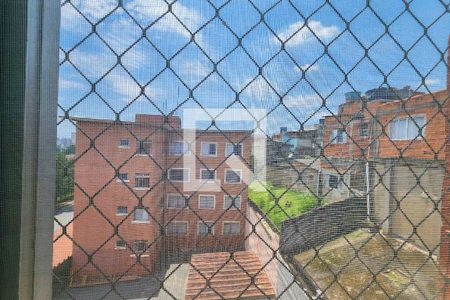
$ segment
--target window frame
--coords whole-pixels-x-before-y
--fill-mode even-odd
[[[117,206],[116,209],[116,216],[127,216],[128,214],[128,207],[124,205],[119,205],[121,206]],[[126,212],[124,213],[119,213],[119,208],[125,208]]]
[[[165,229],[166,235],[171,236],[187,236],[189,233],[189,222],[187,221],[171,221],[165,225]],[[171,223],[172,224],[179,224],[181,223],[186,224],[186,233],[181,234],[177,232],[175,233],[170,233],[167,231]]]
[[[169,193],[168,195],[167,193],[166,202],[166,208],[169,209],[182,209],[186,207],[187,205],[187,199],[186,201],[187,196],[185,196],[178,194],[173,193]],[[171,196],[178,196],[182,197],[182,198],[184,201],[184,206],[182,207],[173,207],[169,206],[169,197]]]
[[[212,142],[204,141],[200,143],[200,156],[207,157],[217,157],[218,153],[218,143],[216,142]],[[203,151],[203,146],[207,144],[210,145],[215,145],[215,154],[204,154]]]
[[[123,149],[129,149],[131,147],[130,140],[129,138],[121,138],[120,140],[119,138],[118,148]],[[123,145],[122,143],[123,141],[127,141],[127,145]]]
[[[134,253],[135,253],[139,255],[145,253],[146,253],[149,248],[149,244],[148,240],[133,240],[132,244],[132,248],[133,252],[134,252],[131,256],[132,256],[136,255]],[[145,243],[145,249],[141,251],[136,251],[135,246],[137,243],[141,243],[142,241],[144,245]]]
[[[359,130],[359,136],[363,138],[368,138],[369,136],[369,123],[367,122],[361,122],[359,125],[358,132]],[[365,133],[364,135],[362,134],[363,130],[363,125],[365,128]]]
[[[127,172],[121,173],[119,172],[117,177],[116,182],[124,183],[125,182],[130,182],[128,174],[129,176],[129,173]],[[122,175],[126,175],[127,179],[120,179],[121,174]]]
[[[187,155],[191,154],[191,150],[190,152],[189,149],[187,142],[183,140],[176,140],[174,141],[170,141],[169,144],[168,155],[171,156],[175,156],[179,157],[180,156]],[[176,143],[181,143],[183,144],[183,148],[180,154],[176,153],[174,153],[170,150],[172,150],[171,145]]]
[[[125,250],[127,249],[127,245],[125,240],[119,239],[117,240],[116,240],[114,249],[117,250]],[[121,242],[119,241],[124,242],[124,246],[118,246],[118,242]]]
[[[345,128],[333,128],[330,136],[331,144],[346,144],[348,140],[348,137]],[[336,131],[336,135],[335,133]]]
[[[190,180],[190,169],[188,168],[170,168],[167,173],[167,179],[173,182],[189,182]],[[184,175],[184,172],[183,174],[183,178],[184,180],[174,180],[170,178],[170,172],[173,170],[187,170],[187,180],[185,180]]]
[[[216,224],[214,224],[214,221],[198,221],[197,224],[197,235],[200,236],[204,237],[209,236],[214,236],[215,234],[215,230]],[[201,225],[205,225],[207,224],[211,224],[211,233],[207,232],[209,233],[204,234],[200,233],[200,229]]]
[[[240,210],[242,206],[242,196],[240,195],[233,196],[231,197],[225,194],[223,198],[223,209],[226,210]],[[226,200],[225,200],[227,197],[230,198],[235,198],[239,197],[239,207],[233,206],[232,207],[233,202],[232,199],[231,199],[231,203],[230,206],[226,206]],[[236,199],[235,200],[236,202]]]
[[[236,155],[234,149],[235,151],[234,146],[237,145],[241,145],[241,149],[240,153],[241,152],[239,156],[243,157],[244,149],[244,144],[241,142],[237,142],[239,143],[226,143],[225,146],[225,157],[231,157],[235,155]],[[233,152],[229,154],[227,154],[227,150],[229,145],[233,146]]]
[[[225,169],[224,174],[224,183],[227,184],[242,184],[242,170],[240,169],[233,169],[227,168],[229,169]],[[240,178],[239,182],[231,182],[227,181],[227,176],[226,176],[228,171],[232,171],[236,173],[236,171],[239,172],[239,180]]]
[[[216,207],[216,197],[215,195],[207,194],[200,194],[198,197],[198,209],[205,210],[214,210]],[[213,207],[201,207],[201,198],[204,197],[213,197]]]
[[[11,294],[21,299],[52,299],[53,276],[52,259],[53,241],[50,237],[55,233],[53,224],[56,174],[55,149],[57,132],[55,123],[57,119],[58,95],[60,22],[61,10],[59,1],[18,1],[27,5],[18,4],[5,6],[7,12],[13,7],[18,8],[13,14],[16,18],[11,17],[11,24],[19,35],[13,37],[17,44],[12,49],[20,49],[20,61],[15,54],[7,65],[17,66],[17,76],[11,79],[11,83],[18,83],[17,88],[20,98],[14,96],[10,101],[20,101],[21,105],[12,111],[11,116],[19,117],[11,127],[17,130],[17,134],[23,134],[25,138],[19,142],[21,149],[27,149],[21,154],[22,162],[28,162],[20,168],[21,187],[20,212],[18,222],[5,222],[21,231],[16,243],[21,245],[17,258],[20,267],[17,271],[17,278],[10,278],[16,285],[17,289],[11,289]],[[14,274],[16,269],[8,268],[9,263],[5,268],[5,275]],[[14,63],[24,63],[24,69],[21,65]],[[5,28],[8,33],[11,28]]]
[[[217,178],[217,170],[213,170],[202,168],[200,170],[200,180],[204,181],[205,182],[215,182]],[[202,174],[203,170],[204,171],[214,172],[214,178],[212,179],[203,179]]]
[[[427,119],[425,114],[413,114],[415,115],[407,116],[397,117],[389,121],[389,129],[388,136],[390,140],[395,141],[421,141],[426,135]],[[412,122],[414,121],[411,120],[416,118],[416,117],[420,118],[424,118],[423,119],[424,126],[421,128],[422,134],[423,135],[418,135],[412,138],[408,137],[408,132],[410,124],[411,125],[416,126],[417,121]],[[392,128],[394,124],[395,124],[402,121],[406,121],[406,130],[403,132],[407,133],[405,138],[396,138],[392,137]]]
[[[148,210],[147,206],[146,208],[135,208],[135,210],[133,212],[133,218],[131,223],[134,224],[149,224],[150,222],[150,213],[146,210]],[[142,210],[146,213],[147,217],[147,219],[145,220],[136,220],[136,213],[138,210]]]
[[[229,236],[233,236],[240,235],[242,230],[241,226],[241,222],[239,221],[223,221],[222,224],[222,235]],[[228,224],[238,224],[239,226],[239,232],[237,233],[225,233],[225,225]]]
[[[150,188],[150,174],[148,173],[135,173],[135,180],[133,189],[136,190],[149,190]],[[148,179],[148,186],[137,186],[138,179]]]
[[[136,151],[135,156],[152,156],[152,141],[150,140],[136,140]],[[145,145],[144,147],[141,147],[141,145],[144,145],[147,144],[149,145],[149,149],[148,153],[144,150],[143,152],[139,152],[143,149],[145,149]]]

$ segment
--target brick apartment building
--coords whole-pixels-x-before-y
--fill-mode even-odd
[[[442,219],[440,252],[439,265],[441,272],[443,276],[440,279],[439,288],[441,292],[438,294],[438,299],[442,300],[450,298],[450,174],[450,123],[448,120],[450,116],[450,102],[448,99],[444,106],[443,111],[445,112],[447,120],[445,124],[446,137],[445,152],[445,174],[444,183],[442,189],[441,220]],[[450,66],[447,65],[447,90],[450,90]],[[450,50],[448,50],[447,57],[447,62],[450,62]],[[450,37],[449,35],[448,45],[450,46]]]
[[[75,179],[73,238],[74,242],[72,264],[73,284],[85,284],[103,278],[102,273],[115,278],[127,272],[126,277],[144,275],[173,258],[186,259],[193,253],[242,250],[244,246],[244,217],[247,206],[247,186],[244,182],[245,167],[249,161],[253,139],[248,131],[195,131],[195,143],[185,143],[180,119],[174,116],[136,115],[135,122],[117,122],[106,120],[73,118],[77,125]],[[225,161],[236,158],[245,160],[241,168],[231,168]],[[195,165],[186,166],[184,158],[188,157]],[[195,186],[199,181],[202,188]],[[208,185],[216,187],[209,190]]]
[[[441,224],[439,212],[434,210],[441,196],[444,173],[443,164],[445,157],[444,149],[446,138],[445,128],[448,121],[442,112],[442,108],[448,97],[447,89],[429,94],[414,94],[405,92],[405,87],[400,94],[407,98],[395,99],[398,90],[392,90],[388,99],[376,99],[374,95],[366,96],[348,97],[345,103],[339,106],[338,115],[325,117],[323,142],[325,159],[321,162],[322,182],[322,193],[329,201],[338,201],[354,195],[362,195],[368,191],[370,196],[368,212],[374,220],[380,222],[384,232],[415,241],[420,246],[437,254],[437,248],[440,242],[439,231]],[[414,227],[411,222],[416,225],[418,235],[414,235]],[[417,177],[420,177],[420,185],[417,184]],[[397,208],[397,201],[401,202]]]
[[[440,112],[440,108],[447,98],[448,94],[446,89],[429,94],[416,94],[404,99],[369,99],[365,97],[348,97],[345,103],[339,106],[338,113],[334,116],[325,116],[324,121],[324,132],[323,137],[324,155],[329,160],[321,162],[324,170],[333,173],[335,168],[341,173],[345,173],[349,167],[348,162],[362,160],[390,159],[409,158],[417,159],[444,160],[444,154],[442,150],[445,143],[445,116]],[[348,175],[349,179],[348,186],[361,187],[359,182],[351,183],[351,169]],[[422,137],[419,133],[418,126],[423,128]],[[335,179],[330,183],[335,186]]]

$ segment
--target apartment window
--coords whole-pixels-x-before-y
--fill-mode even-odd
[[[119,144],[119,148],[129,148],[130,146],[130,140],[128,139],[120,139]]]
[[[126,249],[126,242],[123,240],[117,240],[115,245],[115,249]]]
[[[166,230],[167,234],[172,235],[186,235],[187,233],[187,231],[188,223],[183,221],[174,221],[167,224]]]
[[[116,211],[116,215],[127,215],[128,211],[127,210],[127,206],[118,206]]]
[[[340,188],[342,180],[342,177],[339,175],[333,175],[329,174],[328,177],[328,187],[333,189],[337,189]]]
[[[189,181],[189,169],[179,168],[173,168],[169,170],[168,178],[172,181]]]
[[[202,209],[214,209],[215,207],[215,196],[213,195],[200,195],[199,198],[199,208]]]
[[[214,235],[214,225],[213,227],[214,222],[207,222],[199,221],[198,224],[198,234],[202,236],[210,235]]]
[[[212,181],[216,179],[216,172],[215,170],[201,169],[200,171],[200,175],[202,180]]]
[[[243,146],[241,143],[237,144],[227,143],[226,146],[226,152],[225,154],[227,157],[231,155],[238,155],[242,156],[243,150]]]
[[[148,247],[148,241],[146,240],[137,240],[133,242],[133,246],[132,247],[134,252],[138,254],[146,251]]]
[[[149,141],[137,141],[137,145],[136,154],[139,155],[151,155],[151,142]]]
[[[224,198],[224,209],[229,209],[227,208],[234,209],[240,209],[241,205],[241,196],[231,197],[227,195],[225,195]],[[233,202],[234,200],[234,204]]]
[[[145,173],[137,173],[135,176],[135,187],[138,188],[149,188],[150,184],[149,179],[149,174]]]
[[[224,222],[223,225],[223,234],[226,235],[235,235],[240,234],[240,222]]]
[[[391,121],[390,126],[389,137],[393,140],[413,140],[421,137],[419,134],[419,128],[422,128],[422,135],[424,135],[425,117],[423,116],[413,116],[412,118],[408,117],[409,118],[394,119],[396,120]]]
[[[118,176],[118,181],[122,181],[127,182],[129,181],[128,177],[128,173],[119,173]]]
[[[133,222],[140,223],[138,222],[142,222],[146,223],[149,222],[149,215],[146,209],[140,208],[136,208],[138,209],[135,209],[133,218]]]
[[[331,136],[331,140],[333,144],[342,144],[347,142],[347,135],[344,129],[333,129],[332,132]]]
[[[186,200],[184,196],[182,195],[173,194],[167,196],[167,207],[170,208],[184,208],[186,205]]]
[[[216,156],[217,154],[217,144],[215,143],[206,142],[202,142],[201,145],[201,155],[204,156]]]
[[[361,123],[359,127],[359,135],[362,137],[367,137],[368,135],[368,123]]]
[[[169,145],[169,154],[172,155],[180,156],[187,152],[187,148],[188,150],[187,144],[183,141],[174,141],[176,142],[171,142]]]
[[[241,171],[237,170],[226,170],[225,173],[225,183],[240,183],[241,181]]]

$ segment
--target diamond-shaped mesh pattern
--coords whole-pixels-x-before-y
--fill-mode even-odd
[[[61,22],[57,176],[57,191],[54,242],[54,297],[58,299],[411,299],[445,299],[449,296],[449,225],[448,154],[449,101],[447,92],[449,3],[443,0],[381,1],[201,0],[195,1],[173,0],[61,0]]]

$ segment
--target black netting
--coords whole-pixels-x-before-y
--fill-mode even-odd
[[[441,0],[383,1],[156,0],[102,1],[61,0],[60,64],[56,209],[54,239],[54,297],[58,299],[264,299],[445,299],[448,294],[448,182],[448,145],[448,66],[449,2]]]

